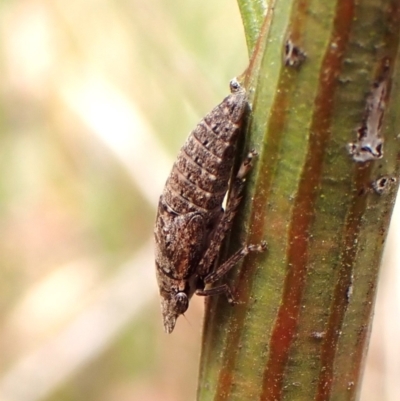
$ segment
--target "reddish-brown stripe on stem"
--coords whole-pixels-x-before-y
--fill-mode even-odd
[[[278,159],[279,147],[286,121],[290,89],[295,79],[295,75],[283,72],[280,77],[277,94],[271,112],[273,117],[270,121],[266,131],[267,145],[258,162],[265,166],[265,171],[260,172],[253,202],[252,213],[249,224],[252,228],[251,243],[258,243],[264,239],[265,226],[267,222],[266,205],[273,175],[274,167]],[[252,282],[248,277],[254,277],[254,271],[258,267],[254,255],[249,255],[243,265],[235,284],[237,297],[239,304],[235,306],[235,318],[231,321],[225,346],[228,351],[220,372],[214,401],[225,401],[229,398],[233,377],[234,366],[236,362],[237,352],[241,334],[240,329],[243,325],[249,300]],[[293,25],[301,25],[304,19],[304,11],[308,5],[308,0],[300,0],[293,9]],[[263,28],[269,27],[271,15],[267,15]],[[255,52],[250,68],[254,68],[257,56]],[[257,109],[257,99],[255,99],[253,107],[255,113]],[[264,48],[259,42],[256,47],[256,51]],[[301,29],[297,26],[296,37],[298,37]]]
[[[346,0],[339,0],[334,22],[333,33],[321,66],[320,84],[315,102],[315,111],[310,130],[309,148],[298,190],[289,235],[288,264],[288,272],[285,282],[282,301],[271,338],[269,359],[264,372],[264,380],[262,392],[260,397],[260,401],[276,401],[281,400],[282,396],[283,377],[288,359],[290,350],[296,331],[299,315],[300,303],[307,271],[308,245],[308,231],[313,221],[315,202],[321,178],[324,152],[329,139],[332,114],[332,106],[339,73],[341,68],[344,51],[348,41],[354,10],[354,1]]]
[[[363,165],[356,165],[356,187],[355,196],[349,213],[347,217],[346,225],[344,235],[343,253],[339,275],[338,283],[335,289],[334,299],[324,341],[321,352],[321,367],[316,397],[315,401],[327,401],[331,392],[333,380],[333,366],[343,318],[348,304],[348,296],[347,294],[352,283],[352,266],[355,259],[357,248],[355,244],[358,236],[361,219],[365,211],[366,201],[366,196],[359,196],[359,191],[364,188],[370,174],[370,168]]]
[[[274,7],[275,1],[270,1],[260,32],[259,37],[253,51],[248,67],[241,77],[244,77],[244,86],[248,91],[254,84],[252,80],[257,77],[256,71],[259,67],[264,51],[274,12]],[[227,343],[231,345],[228,357],[224,360],[218,380],[218,384],[216,392],[215,401],[222,401],[226,400],[229,393],[232,380],[231,371],[231,366],[233,366],[240,334],[231,324],[229,337]],[[208,330],[204,329],[203,334],[201,362],[200,365],[205,367],[207,359],[212,357],[211,353],[213,349],[212,343],[209,338],[210,333],[212,333],[213,329]],[[210,309],[215,307],[217,300],[206,299],[205,319],[208,323],[208,327],[213,328],[217,323],[215,322],[217,314]],[[248,293],[247,282],[246,280],[241,289],[243,293]],[[238,315],[240,320],[244,319],[245,308],[242,313]],[[240,309],[240,305],[236,305],[236,311]],[[247,260],[251,259],[251,255],[248,255]],[[252,103],[256,103],[251,99],[248,100]]]
[[[347,292],[352,284],[352,267],[356,257],[359,229],[361,221],[367,206],[367,197],[358,195],[369,180],[372,167],[371,162],[370,165],[356,165],[355,172],[355,180],[356,188],[351,208],[347,217],[344,232],[344,239],[343,252],[338,284],[336,288],[325,338],[321,352],[321,363],[322,369],[319,377],[318,390],[315,401],[326,401],[331,394],[334,377],[334,358],[338,343],[340,330],[337,329],[342,326],[348,302]],[[387,33],[384,42],[386,46],[385,56],[380,60],[381,66],[376,70],[377,77],[381,76],[384,69],[387,65],[392,66],[399,49],[400,11],[400,3],[392,2],[391,6],[386,9],[386,19]],[[341,377],[337,380],[345,380],[349,383],[357,383],[360,376],[365,348],[358,345],[355,349],[353,368],[350,373],[351,377]],[[364,312],[366,322],[373,307],[372,300],[376,289],[373,285],[369,290],[374,292],[367,297]],[[365,325],[359,333],[358,340],[362,344],[367,340],[369,331]],[[352,393],[358,389],[352,385],[348,392],[350,398],[352,398]]]
[[[255,46],[248,66],[245,72],[245,86],[248,90],[252,85],[251,79],[255,76],[254,71],[259,68],[259,64],[263,55],[265,46],[266,38],[268,34],[271,25],[272,19],[274,12],[275,0],[273,1],[271,0],[261,28],[259,36]]]
[[[272,112],[274,116],[267,129],[269,133],[268,142],[268,149],[263,153],[261,157],[268,160],[268,169],[260,175],[255,194],[253,204],[253,209],[250,225],[252,229],[251,243],[259,243],[264,239],[263,236],[266,218],[265,213],[266,195],[269,190],[272,178],[273,166],[276,162],[282,132],[285,124],[288,98],[288,91],[282,90],[277,93]],[[241,332],[238,328],[243,327],[243,323],[245,318],[252,284],[248,277],[254,277],[254,271],[259,266],[255,262],[255,255],[249,255],[243,264],[235,284],[236,292],[238,303],[235,307],[235,318],[230,323],[227,338],[226,348],[229,349],[220,372],[216,394],[214,401],[224,401],[228,399],[232,382],[232,376],[236,359]],[[288,87],[290,78],[285,73],[281,77],[279,87]],[[261,162],[265,165],[265,161],[258,160]]]

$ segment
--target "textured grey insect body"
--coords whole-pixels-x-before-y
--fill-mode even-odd
[[[213,268],[224,236],[230,228],[241,198],[240,194],[245,180],[245,176],[251,167],[251,159],[255,152],[251,153],[243,163],[233,182],[225,211],[221,207],[227,191],[234,160],[236,144],[241,131],[242,122],[247,106],[247,93],[234,79],[231,83],[231,93],[201,121],[191,133],[178,155],[159,201],[158,210],[155,227],[155,251],[156,271],[160,294],[164,328],[168,334],[174,329],[177,317],[187,310],[190,298],[195,292],[199,295],[211,295],[225,293],[230,301],[234,301],[229,287],[225,284],[210,288],[210,284],[214,283],[233,267],[237,262],[251,251],[262,251],[265,247],[265,243],[258,246],[251,245],[243,247],[219,267]]]

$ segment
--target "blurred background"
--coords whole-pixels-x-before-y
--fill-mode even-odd
[[[238,8],[234,0],[201,1],[189,0],[8,0],[0,3],[0,170],[0,401],[30,401],[49,400],[188,401],[195,399],[202,316],[202,299],[195,297],[185,318],[179,320],[173,335],[167,336],[162,328],[153,262],[152,233],[157,201],[175,155],[189,132],[201,117],[227,94],[229,80],[243,71],[248,60]],[[393,221],[384,259],[371,344],[361,400],[400,400],[400,256],[395,233],[400,231],[400,209]]]

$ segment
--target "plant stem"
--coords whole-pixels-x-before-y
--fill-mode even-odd
[[[231,308],[222,296],[207,300],[198,394],[198,401],[357,400],[367,347],[381,257],[395,198],[400,167],[400,116],[398,112],[400,101],[400,2],[385,0],[338,0],[329,2],[313,0],[276,0],[270,3],[263,27],[250,13],[243,16],[249,50],[254,49],[245,80],[252,110],[248,120],[244,150],[255,148],[260,154],[247,184],[241,210],[232,231],[229,247],[231,253],[244,242],[255,244],[267,239],[268,251],[261,255],[251,255],[229,275],[228,282],[234,290],[239,304]],[[383,137],[383,158],[368,156],[366,161],[356,161],[356,155],[350,154],[351,144],[365,145],[365,134],[372,140]],[[307,54],[306,60],[296,67],[284,64],[288,42]],[[254,39],[255,31],[260,32],[257,44]]]

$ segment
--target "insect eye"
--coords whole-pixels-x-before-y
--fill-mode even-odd
[[[176,304],[177,310],[180,313],[178,314],[183,314],[188,308],[188,299],[187,295],[183,292],[178,292],[175,297]]]
[[[238,92],[241,88],[241,86],[236,79],[237,78],[235,78],[230,81],[230,87],[231,93],[233,93]]]

